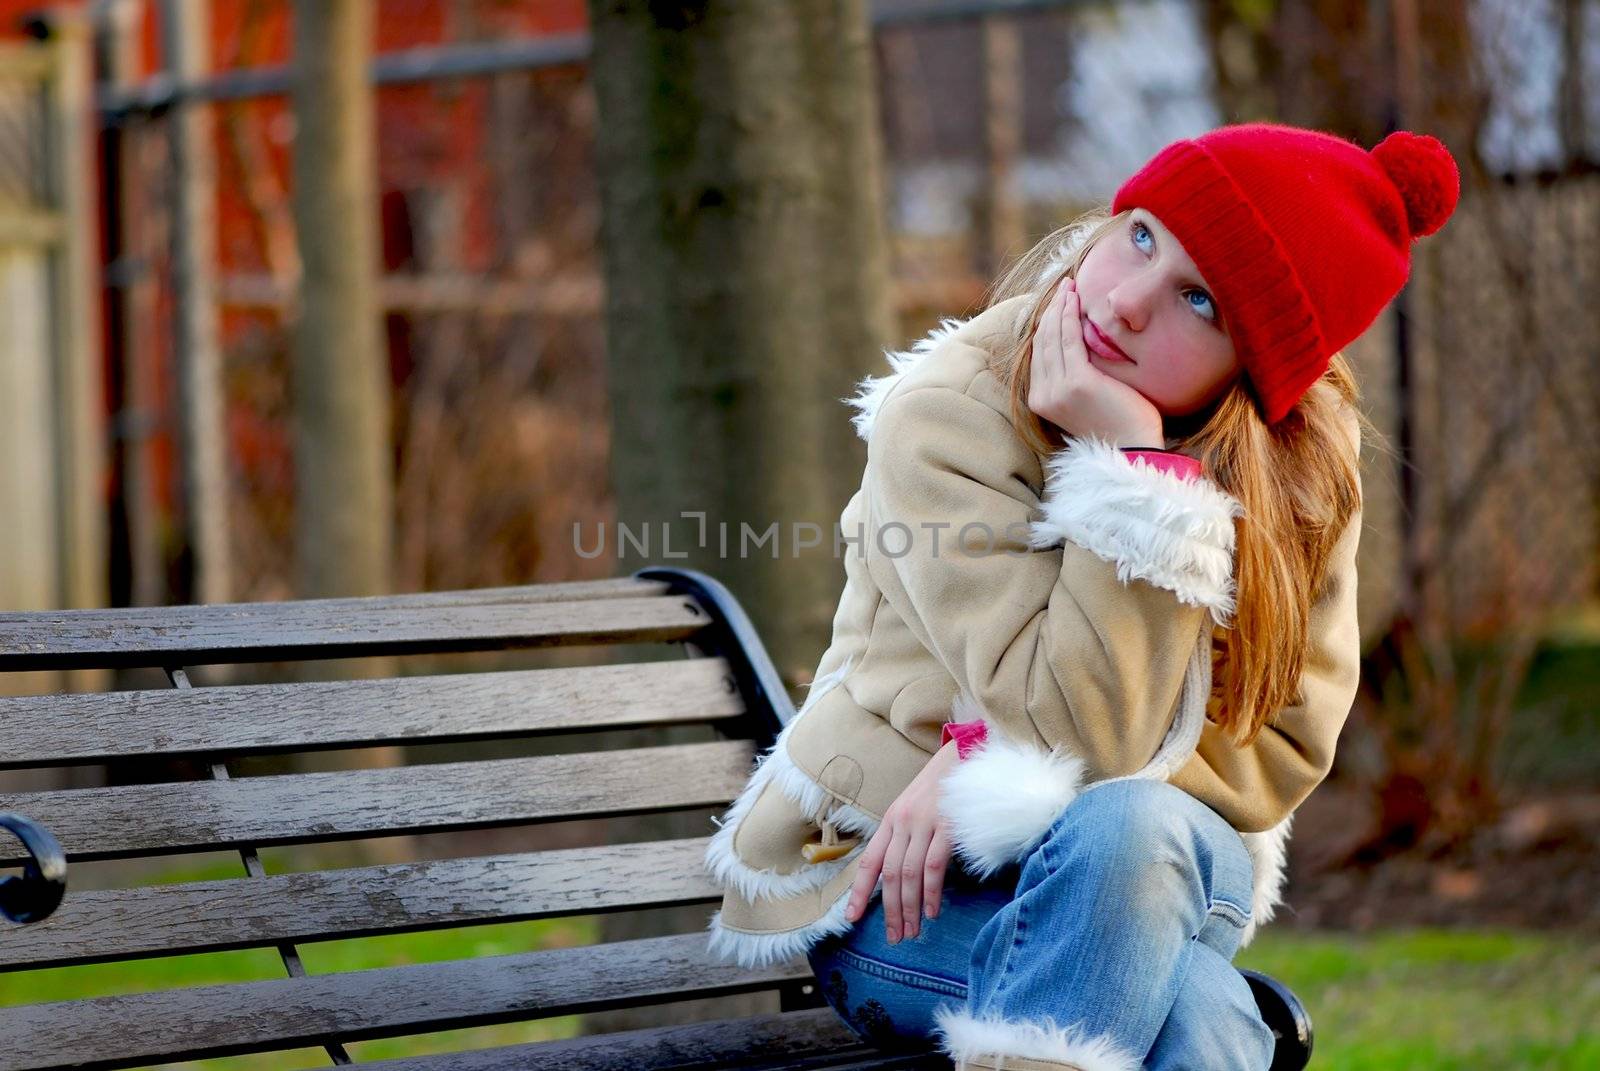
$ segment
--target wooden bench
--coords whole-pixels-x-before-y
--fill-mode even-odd
[[[890,1053],[863,1045],[823,1002],[804,958],[756,972],[712,960],[703,930],[594,945],[308,976],[297,947],[305,942],[686,904],[716,905],[721,893],[701,866],[708,835],[268,875],[259,848],[726,807],[794,708],[742,609],[716,580],[690,570],[648,569],[618,580],[393,597],[194,607],[0,614],[0,674],[43,669],[155,667],[169,687],[0,699],[0,769],[170,761],[164,781],[0,795],[0,808],[28,851],[6,840],[0,866],[33,865],[0,889],[0,903],[43,920],[0,929],[0,972],[249,948],[277,949],[286,978],[0,1008],[0,1071],[51,1067],[122,1068],[240,1053],[323,1047],[334,1064],[351,1062],[345,1045],[360,1040],[776,989],[779,1013],[363,1064],[395,1071],[530,1068],[948,1068],[937,1054]],[[193,686],[189,666],[389,656],[403,672],[419,656],[566,646],[679,644],[688,658],[290,683]],[[65,864],[51,859],[52,835],[71,863],[237,850],[244,872],[234,879],[70,892],[51,915]],[[230,776],[242,759],[341,749],[504,740],[493,756],[385,767]],[[514,745],[538,736],[700,725],[705,742],[515,756]],[[1300,1068],[1309,1052],[1309,1026],[1295,998],[1273,980],[1245,972],[1282,1037],[1279,1068]]]

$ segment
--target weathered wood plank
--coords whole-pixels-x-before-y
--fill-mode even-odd
[[[564,1071],[649,1071],[654,1068],[669,1069],[739,1067],[759,1071],[850,1068],[916,1071],[948,1070],[950,1063],[935,1053],[888,1053],[861,1043],[831,1008],[823,1007],[737,1019],[700,1022],[496,1048],[388,1060],[362,1065],[375,1071],[526,1071],[530,1068],[560,1068]]]
[[[0,613],[0,671],[314,659],[607,643],[675,641],[688,638],[710,623],[706,611],[690,596],[650,598],[601,598],[573,601],[331,610],[314,602],[180,607]]]
[[[507,922],[638,907],[665,906],[720,898],[720,888],[704,868],[704,854],[709,838],[694,838],[191,883],[75,892],[52,917],[36,924],[8,929],[0,943],[0,970],[93,963],[155,955],[203,952],[493,922]]]
[[[52,831],[72,861],[212,850],[243,844],[267,845],[446,830],[721,805],[735,798],[753,766],[755,744],[745,739],[647,748],[401,767],[0,795],[0,810],[26,814]],[[16,865],[9,854],[0,865]]]
[[[746,709],[731,670],[722,657],[652,663],[445,675],[406,678],[0,698],[0,769],[105,761],[115,758],[175,754],[214,753],[232,755],[277,751],[473,739],[564,731],[684,723],[737,716]]]
[[[117,608],[116,612],[135,620],[142,617],[158,621],[177,611],[199,615],[212,615],[236,620],[242,614],[270,625],[279,616],[297,620],[309,612],[372,611],[511,604],[563,603],[597,599],[658,597],[667,595],[670,589],[668,582],[624,576],[593,581],[576,581],[381,595],[194,605]]]
[[[803,957],[754,971],[712,960],[703,932],[600,945],[319,976],[156,992],[0,1009],[0,1071],[62,1066],[105,1069],[320,1044],[325,1039],[349,1041],[753,991],[811,976]]]

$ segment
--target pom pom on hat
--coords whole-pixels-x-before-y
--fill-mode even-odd
[[[1443,144],[1434,136],[1396,130],[1371,150],[1371,154],[1385,171],[1398,190],[1406,209],[1408,223],[1413,239],[1433,234],[1450,218],[1459,200],[1460,178],[1456,162]]]

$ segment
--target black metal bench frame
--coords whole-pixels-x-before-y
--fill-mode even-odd
[[[171,828],[139,838],[108,819],[136,801],[160,800],[161,785],[133,791],[77,790],[0,795],[0,823],[22,842],[0,862],[25,865],[23,875],[0,880],[0,912],[27,927],[0,929],[0,971],[242,947],[277,947],[288,979],[0,1009],[0,1070],[64,1066],[117,1068],[152,1062],[321,1045],[335,1064],[351,1063],[345,1044],[370,1038],[767,989],[779,993],[778,1014],[368,1064],[392,1071],[480,1071],[529,1066],[595,1067],[901,1068],[949,1066],[932,1051],[889,1052],[864,1045],[827,1008],[803,958],[760,972],[710,962],[703,933],[307,978],[295,942],[678,903],[714,903],[718,892],[697,866],[706,840],[660,842],[268,877],[256,848],[263,845],[582,817],[536,801],[512,810],[470,807],[444,820],[399,809],[383,818],[318,815],[317,800],[292,821],[270,778],[247,778],[216,788],[231,829],[199,830],[160,812]],[[671,760],[701,764],[713,797],[658,797],[611,813],[626,814],[725,804],[735,794],[757,750],[768,748],[795,710],[747,615],[723,585],[701,572],[657,567],[614,582],[277,604],[0,614],[0,672],[154,665],[166,671],[172,693],[192,691],[186,667],[210,663],[476,651],[609,642],[681,642],[700,670],[674,678],[678,707],[704,699],[710,718],[678,714],[646,722],[501,726],[478,737],[711,720],[724,743],[678,745]],[[247,876],[219,882],[63,896],[69,860],[237,848]],[[230,755],[365,746],[359,726],[301,727],[297,737],[201,750],[248,721],[215,729],[189,718],[195,738],[147,754],[198,757],[212,782],[228,782]],[[1279,1038],[1273,1071],[1297,1071],[1310,1059],[1311,1029],[1305,1010],[1286,986],[1262,974],[1244,971],[1265,1018]],[[127,752],[59,721],[60,733],[0,733],[29,753],[0,754],[0,766],[79,764]],[[455,889],[470,908],[429,915],[433,902],[392,919],[363,914],[362,894]],[[0,698],[0,718],[59,718],[119,701],[114,696]],[[385,799],[436,771],[363,771],[301,781],[347,795],[365,785]],[[538,887],[540,874],[599,871],[596,907],[563,910]],[[304,1010],[243,1033],[221,1027],[286,1002]],[[516,773],[578,768],[582,754],[517,760]],[[663,888],[628,900],[629,869],[655,874]],[[188,929],[169,935],[150,920],[179,915]],[[243,829],[257,795],[262,836]],[[141,1027],[159,1021],[161,1041],[135,1041]],[[316,623],[328,615],[360,622],[351,631]],[[263,916],[229,917],[234,896]],[[418,742],[466,738],[422,730]],[[656,844],[676,852],[664,863],[649,852]],[[417,684],[403,696],[439,695]],[[641,752],[593,752],[623,760]],[[277,896],[295,910],[269,911]],[[615,668],[644,677],[642,665]],[[718,717],[714,691],[727,699]]]

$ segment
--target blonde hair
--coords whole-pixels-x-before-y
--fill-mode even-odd
[[[1167,447],[1200,460],[1208,477],[1239,500],[1246,512],[1236,523],[1236,610],[1224,636],[1213,696],[1220,699],[1216,721],[1241,747],[1250,744],[1278,710],[1297,701],[1309,640],[1310,608],[1325,586],[1332,550],[1360,503],[1359,446],[1368,439],[1381,444],[1383,438],[1359,410],[1359,386],[1343,353],[1334,353],[1326,371],[1277,425],[1267,427],[1243,374],[1217,400],[1198,413],[1166,419]],[[1119,227],[1131,211],[1113,215],[1101,207],[1048,234],[1007,269],[989,290],[986,307],[1026,294],[1034,297],[1026,329],[1012,347],[993,354],[993,370],[1009,387],[1013,422],[1035,451],[1046,455],[1065,444],[1061,430],[1040,420],[1027,406],[1033,334],[1056,283],[1064,276],[1074,276],[1093,244]],[[1356,424],[1356,452],[1347,425]]]

